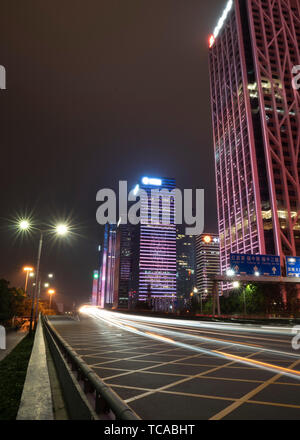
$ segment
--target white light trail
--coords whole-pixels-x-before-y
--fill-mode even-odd
[[[292,353],[282,352],[266,348],[241,344],[230,341],[222,341],[188,334],[184,334],[169,330],[157,329],[138,323],[131,323],[132,319],[127,320],[123,314],[110,312],[90,306],[84,306],[80,312],[105,322],[116,327],[134,334],[156,340],[182,348],[204,354],[228,360],[232,360],[249,366],[258,368],[275,373],[285,375],[300,380],[300,371],[293,370],[279,366],[234,355],[214,350],[207,349],[184,343],[153,333],[153,331],[157,331],[166,335],[177,337],[182,337],[186,339],[198,339],[205,340],[209,343],[237,346],[258,351],[271,353],[275,355],[282,355],[295,358],[300,360],[300,356]],[[146,317],[145,321],[149,321],[149,317]],[[142,329],[147,330],[146,332],[140,330]],[[137,318],[145,318],[140,316]],[[156,318],[151,319],[156,321]]]

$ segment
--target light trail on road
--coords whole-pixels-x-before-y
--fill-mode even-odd
[[[272,344],[274,341],[271,337],[273,335],[292,336],[292,328],[273,328],[269,330],[265,328],[239,325],[225,325],[218,323],[205,323],[197,321],[190,321],[134,315],[130,315],[104,310],[91,306],[83,306],[80,310],[81,313],[103,321],[108,324],[137,335],[152,339],[158,340],[164,343],[207,355],[237,362],[245,365],[288,376],[294,379],[300,380],[300,371],[290,369],[268,362],[262,362],[222,351],[197,346],[186,342],[198,342],[222,346],[226,348],[236,348],[256,352],[267,353],[277,357],[294,358],[300,362],[300,358],[299,354],[291,352],[277,350],[259,345],[236,341],[196,335],[189,332],[192,329],[206,328],[209,334],[211,328],[220,331],[232,332],[229,336],[238,338],[240,332],[267,334],[270,338],[265,340]],[[181,343],[180,339],[184,339],[186,341]]]

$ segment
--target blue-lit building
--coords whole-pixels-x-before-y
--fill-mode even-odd
[[[175,180],[167,178],[153,178],[143,177],[136,187],[136,195],[141,204],[140,214],[141,218],[140,224],[136,225],[127,224],[105,225],[101,270],[100,290],[101,292],[99,305],[103,307],[126,308],[145,307],[149,309],[166,311],[173,309],[176,298],[176,236],[175,213],[175,202],[169,191],[175,190]],[[164,221],[163,215],[169,212],[169,221]],[[152,190],[157,192],[153,195]],[[162,195],[161,191],[165,191]]]
[[[147,196],[141,196],[141,219],[139,241],[139,301],[146,302],[156,310],[166,310],[173,308],[176,297],[176,236],[175,213],[175,201],[171,197],[165,196],[160,197],[159,204],[155,199],[151,197],[151,190],[166,190],[171,191],[175,189],[175,179],[167,178],[152,178],[144,177],[139,184],[140,189],[144,190]],[[170,220],[169,224],[163,224],[163,213],[167,206],[169,207]]]

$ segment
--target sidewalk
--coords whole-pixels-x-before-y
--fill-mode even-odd
[[[6,334],[6,349],[4,350],[0,349],[0,361],[2,361],[16,346],[28,333],[28,332],[21,331],[17,331],[9,329]]]

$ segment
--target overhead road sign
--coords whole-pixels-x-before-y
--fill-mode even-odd
[[[281,270],[280,257],[272,255],[262,255],[240,254],[231,254],[230,259],[231,269],[233,270],[235,275],[249,275],[262,276],[266,276],[281,277]]]

